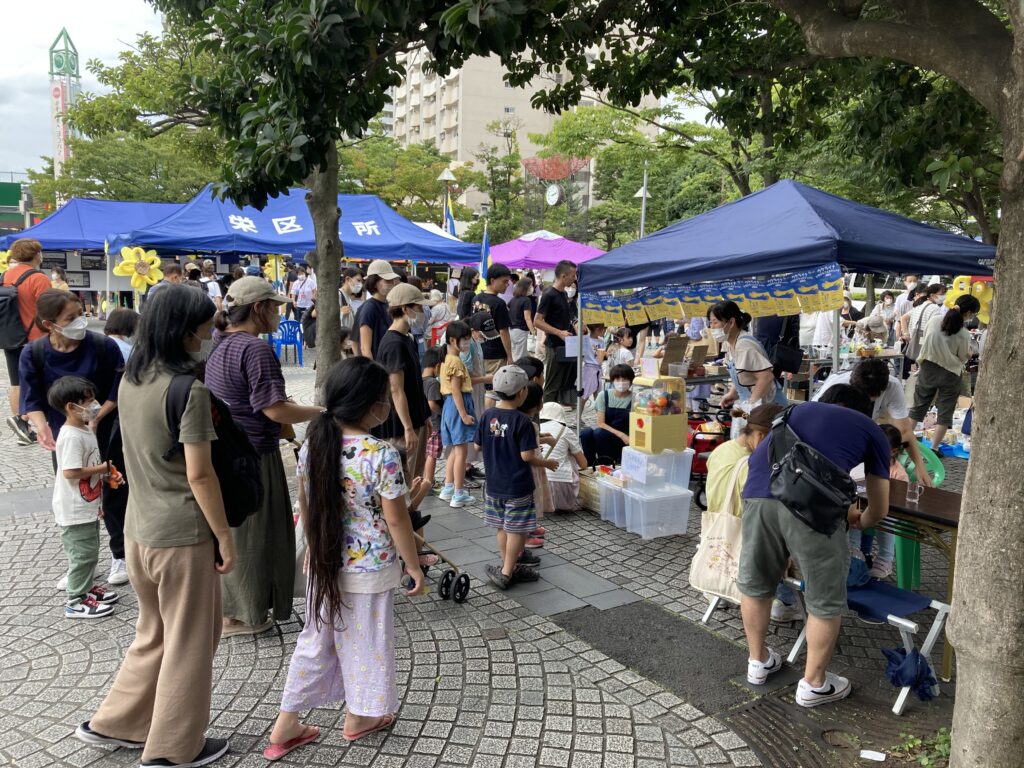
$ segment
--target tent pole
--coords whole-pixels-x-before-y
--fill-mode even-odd
[[[110,309],[111,275],[111,258],[109,254],[109,249],[105,249],[106,286],[104,298],[100,303],[100,310],[102,311],[103,304],[107,301],[107,311],[104,316],[109,313]]]
[[[577,295],[578,305],[580,308],[577,319],[578,333],[577,366],[576,391],[577,391],[576,412],[576,431],[578,437],[581,427],[583,396],[583,384],[582,380],[583,364],[583,332],[584,324],[582,316],[582,303]]]
[[[834,312],[833,323],[834,323],[833,334],[833,348],[832,359],[833,365],[832,374],[839,372],[839,367],[841,339],[841,309],[837,308]]]

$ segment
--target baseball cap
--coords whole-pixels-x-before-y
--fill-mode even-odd
[[[514,365],[501,367],[493,376],[492,383],[493,392],[503,399],[510,399],[516,396],[528,383],[527,375],[522,369]]]
[[[215,266],[214,261],[209,259],[207,259],[203,261],[202,266],[204,268],[208,268],[206,267],[212,268]]]
[[[276,292],[268,282],[260,277],[250,276],[245,276],[234,281],[227,290],[226,303],[229,308],[240,306],[250,305],[260,301],[269,300],[284,304],[290,301],[287,297]]]
[[[420,290],[407,283],[400,283],[392,288],[387,295],[387,302],[390,307],[399,307],[413,304],[426,305],[429,303],[424,297]]]
[[[444,296],[441,291],[433,288],[430,292],[429,297],[430,302],[435,303],[439,303],[444,300]]]
[[[516,360],[514,364],[526,372],[529,378],[533,379],[543,374],[543,368],[541,363],[538,368],[539,361],[535,362],[527,355]]]
[[[492,340],[498,337],[499,333],[496,328],[494,321],[489,312],[481,311],[472,315],[468,320],[468,324],[472,330],[480,332],[483,336],[485,340]]]
[[[486,274],[486,280],[489,282],[496,279],[512,276],[511,270],[506,266],[502,264],[493,264],[488,267]]]
[[[391,265],[385,260],[379,259],[371,262],[366,272],[367,276],[377,275],[386,280],[392,280],[399,279],[399,275],[395,273]]]
[[[245,268],[245,274],[251,276],[258,276],[262,273],[259,267],[255,265],[250,265]]]

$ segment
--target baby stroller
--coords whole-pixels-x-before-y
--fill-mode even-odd
[[[712,451],[720,445],[729,440],[729,434],[732,422],[731,409],[721,409],[711,418],[707,414],[692,412],[687,417],[692,430],[688,442],[688,447],[694,451],[691,473],[691,482],[697,482],[694,491],[694,501],[701,510],[707,510],[706,485],[708,471],[707,462]]]

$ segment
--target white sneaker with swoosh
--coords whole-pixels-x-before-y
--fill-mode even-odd
[[[749,684],[756,685],[761,685],[765,684],[769,675],[778,671],[782,668],[782,662],[780,656],[772,649],[768,647],[768,659],[764,662],[754,659],[748,659],[748,667],[747,678]]]
[[[813,707],[840,700],[849,696],[852,690],[852,685],[848,679],[826,671],[824,684],[819,687],[812,687],[805,679],[801,679],[798,685],[795,697],[797,704],[803,707]]]

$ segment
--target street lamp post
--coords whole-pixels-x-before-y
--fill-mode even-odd
[[[445,218],[450,197],[451,182],[455,181],[456,178],[449,168],[445,168],[437,178],[437,181],[445,183],[445,195],[441,221],[441,227],[447,231],[447,223]]]
[[[643,182],[642,186],[633,197],[641,198],[640,238],[645,237],[646,212],[648,196],[648,161],[644,160]]]

